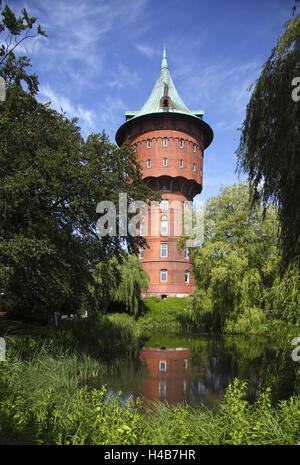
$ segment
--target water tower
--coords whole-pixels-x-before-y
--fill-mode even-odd
[[[178,235],[176,228],[176,214],[198,194],[202,191],[203,179],[203,162],[204,150],[211,144],[213,137],[213,132],[211,128],[203,119],[203,110],[189,110],[182,101],[174,85],[169,69],[165,49],[158,78],[148,99],[142,108],[138,111],[127,111],[125,115],[126,121],[118,130],[116,134],[116,142],[120,147],[128,137],[131,144],[135,149],[143,170],[143,178],[153,190],[158,190],[162,192],[162,201],[154,218],[148,218],[148,230],[144,235],[150,248],[140,251],[140,258],[144,268],[150,276],[150,282],[146,296],[169,297],[183,297],[192,295],[194,287],[194,278],[191,267],[189,250],[179,251],[176,246]]]

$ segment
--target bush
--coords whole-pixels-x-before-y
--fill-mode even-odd
[[[257,334],[263,334],[267,332],[269,328],[265,312],[260,309],[256,308],[249,309],[245,309],[242,313],[238,314],[235,319],[226,319],[223,330],[224,333],[231,333],[236,334],[240,333]]]

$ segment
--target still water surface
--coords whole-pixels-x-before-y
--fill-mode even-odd
[[[292,395],[295,367],[294,361],[284,360],[277,350],[276,341],[262,336],[217,336],[155,333],[149,339],[141,351],[131,358],[119,359],[112,362],[109,372],[106,376],[93,381],[93,385],[105,383],[108,388],[108,393],[114,395],[121,391],[121,400],[135,400],[138,396],[146,399],[166,401],[171,405],[175,405],[179,403],[187,403],[194,407],[204,404],[209,407],[213,407],[222,398],[227,387],[235,377],[248,382],[248,398],[250,402],[254,401],[261,390],[268,385],[272,388],[272,396],[274,400],[284,399]]]

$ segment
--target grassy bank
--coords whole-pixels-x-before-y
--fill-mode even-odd
[[[189,319],[189,306],[191,299],[189,298],[174,298],[160,299],[156,297],[147,297],[143,299],[143,310],[141,315],[138,320],[139,323],[144,330],[151,329],[161,329],[165,328],[170,329],[185,329],[189,327],[191,323]]]

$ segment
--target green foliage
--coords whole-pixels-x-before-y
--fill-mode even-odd
[[[300,103],[292,99],[292,80],[300,75],[300,13],[295,17],[287,22],[283,35],[279,37],[277,43],[262,70],[260,77],[254,84],[254,89],[246,113],[246,118],[243,124],[240,144],[237,151],[238,161],[238,169],[248,174],[252,192],[253,202],[262,201],[266,205],[272,200],[278,207],[281,226],[281,244],[285,264],[300,253],[300,218],[299,214],[300,186],[299,182],[300,172],[299,152],[300,140],[299,122],[300,118]]]
[[[288,266],[281,280],[277,279],[270,291],[268,296],[270,300],[269,305],[274,312],[274,316],[282,320],[295,324],[300,321],[300,265],[299,267],[300,258],[296,257]]]
[[[93,311],[101,311],[105,313],[111,303],[123,304],[127,312],[133,314],[137,315],[141,305],[141,294],[142,290],[146,291],[148,287],[149,275],[144,271],[139,259],[133,256],[127,255],[121,255],[118,259],[115,256],[106,261],[99,263],[93,275],[94,280],[93,284],[88,288],[95,301],[95,307]]]
[[[240,320],[239,325],[246,326],[241,322],[245,318],[250,309],[260,308],[264,309],[264,296],[265,290],[271,287],[276,276],[279,258],[276,246],[278,226],[276,210],[270,206],[264,218],[262,208],[251,208],[249,201],[249,190],[247,184],[242,184],[223,187],[219,195],[208,200],[205,212],[205,233],[204,242],[201,247],[194,250],[192,257],[196,280],[197,289],[190,309],[192,321],[199,326],[217,331],[223,331],[227,320]],[[265,318],[260,311],[251,317],[252,320],[264,324]]]
[[[266,314],[262,309],[252,307],[248,309],[244,309],[243,312],[235,316],[235,318],[226,320],[224,325],[223,332],[226,333],[240,333],[244,334],[248,333],[257,334],[266,334],[271,331],[267,319]]]

